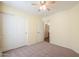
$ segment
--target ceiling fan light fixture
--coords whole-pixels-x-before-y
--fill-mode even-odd
[[[40,10],[46,10],[47,9],[46,5],[42,5],[41,7],[40,5]]]
[[[50,8],[53,8],[51,6],[56,2],[54,1],[40,1],[39,4],[31,4],[37,7],[38,9],[38,11],[50,11]]]

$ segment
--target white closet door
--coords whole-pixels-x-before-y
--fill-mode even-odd
[[[12,14],[8,15],[10,14],[4,14],[3,17],[4,15],[3,20],[3,42],[4,46],[3,44],[4,48],[4,52],[5,51],[19,47],[26,45],[27,35],[26,33],[27,29],[26,30],[27,25],[25,25],[26,23],[26,19],[23,18],[25,17],[10,15]]]
[[[37,37],[36,35],[38,42],[43,41],[44,41],[44,25],[42,21],[38,21],[40,22],[37,22],[36,29],[37,33]]]

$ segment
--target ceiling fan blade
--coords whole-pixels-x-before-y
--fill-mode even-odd
[[[37,4],[31,3],[33,4],[31,5],[39,5]]]
[[[47,1],[46,4],[47,5],[55,4],[55,1]]]
[[[34,8],[35,7],[39,8],[41,6],[38,4],[32,4]]]
[[[54,4],[56,2],[54,1],[48,1],[49,4]]]

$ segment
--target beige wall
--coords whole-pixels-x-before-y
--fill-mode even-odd
[[[2,15],[0,13],[0,49],[1,51],[2,39],[2,16],[1,18]]]
[[[50,29],[50,42],[53,44],[55,44],[65,47],[72,49],[77,52],[79,53],[79,4],[69,10],[65,10],[65,11],[58,12],[46,18],[49,19],[50,23],[49,21]]]
[[[2,23],[1,25],[2,22],[1,17],[1,13],[0,16],[0,55],[1,57],[2,45]]]
[[[1,12],[0,14],[0,56],[2,56],[2,52],[1,54],[2,50],[2,17]],[[2,11],[2,5],[0,1],[0,12]]]
[[[49,31],[49,25],[45,24],[44,35],[45,33],[44,38],[48,38],[49,34],[48,35]]]

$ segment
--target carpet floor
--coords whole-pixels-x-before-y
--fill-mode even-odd
[[[33,45],[20,47],[20,48],[13,49],[3,53],[3,57],[79,57],[79,54],[78,54],[72,50],[67,48],[62,47],[57,45],[51,44],[47,42],[41,42]]]

